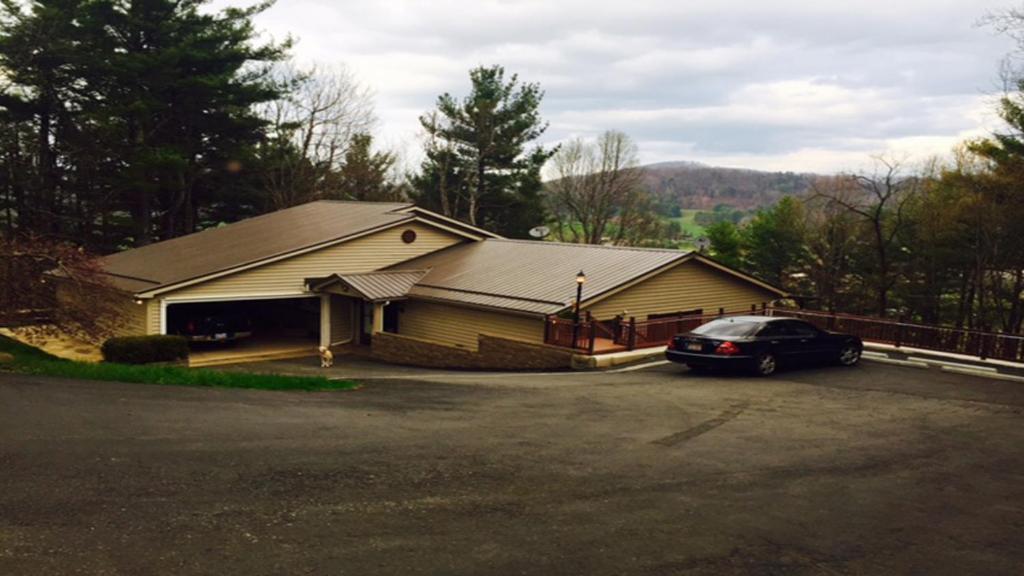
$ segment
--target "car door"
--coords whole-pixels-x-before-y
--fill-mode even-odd
[[[794,337],[794,346],[798,348],[797,354],[803,358],[809,359],[820,358],[828,353],[829,342],[828,335],[809,323],[798,320],[786,321],[787,325],[787,329]]]
[[[767,323],[758,333],[758,339],[765,343],[769,349],[780,358],[791,358],[801,353],[798,345],[797,338],[788,325],[787,321],[779,320]]]

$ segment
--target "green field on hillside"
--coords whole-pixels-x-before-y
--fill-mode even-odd
[[[696,214],[706,211],[694,209],[684,209],[681,216],[676,218],[671,218],[668,220],[678,222],[683,232],[690,235],[694,239],[701,237],[704,233],[704,227],[695,221]]]

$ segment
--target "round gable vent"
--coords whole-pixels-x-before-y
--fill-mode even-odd
[[[401,238],[404,243],[409,244],[413,243],[417,237],[417,233],[411,229],[407,229],[402,233]]]

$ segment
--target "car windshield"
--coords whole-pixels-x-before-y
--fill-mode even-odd
[[[760,323],[749,321],[740,321],[728,319],[722,319],[703,324],[692,331],[694,334],[719,337],[720,336],[749,336],[754,334],[760,326]]]

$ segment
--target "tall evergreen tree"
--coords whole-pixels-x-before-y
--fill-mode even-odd
[[[471,93],[461,100],[447,93],[439,97],[436,111],[423,115],[420,120],[428,138],[422,172],[414,181],[419,203],[470,223],[487,227],[505,235],[522,237],[533,226],[544,221],[544,208],[541,193],[541,168],[554,151],[530,144],[545,132],[547,125],[540,117],[539,108],[544,94],[536,83],[520,84],[516,74],[507,79],[502,66],[478,67],[470,71]]]
[[[390,201],[400,199],[401,191],[388,180],[388,174],[396,161],[396,154],[385,151],[372,151],[372,137],[368,132],[354,135],[344,158],[344,163],[336,176],[336,188],[328,193],[329,197],[362,201]]]
[[[706,237],[710,241],[712,255],[724,264],[735,268],[741,266],[742,238],[738,229],[730,220],[720,220],[705,228]]]
[[[803,208],[799,201],[791,197],[785,197],[770,209],[759,211],[744,230],[744,243],[747,247],[746,264],[747,268],[764,279],[777,285],[784,286],[789,284],[788,272],[801,271],[806,262],[806,250],[804,241]]]
[[[257,43],[252,17],[271,6],[268,1],[246,9],[229,8],[213,14],[202,9],[208,0],[35,0],[27,5],[5,0],[0,11],[0,72],[12,81],[0,97],[0,118],[27,125],[36,138],[20,147],[38,171],[21,196],[31,200],[18,211],[18,227],[31,231],[72,235],[103,248],[144,243],[195,231],[207,212],[223,201],[225,191],[235,185],[263,134],[264,122],[253,113],[252,105],[280,97],[281,89],[268,75],[268,66],[284,57],[289,44]],[[96,225],[103,230],[98,241],[91,234]],[[129,227],[111,232],[107,228],[120,224]],[[43,218],[53,230],[40,225]]]

